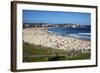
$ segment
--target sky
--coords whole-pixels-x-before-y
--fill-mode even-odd
[[[84,13],[80,12],[82,13],[76,12],[68,12],[54,11],[46,11],[32,10],[23,10],[23,23],[43,23],[58,24],[62,24],[66,23],[77,24],[86,25],[90,25],[91,23],[91,14],[89,13]]]

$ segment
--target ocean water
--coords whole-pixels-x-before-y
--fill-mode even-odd
[[[81,39],[86,40],[91,40],[91,29],[89,28],[66,28],[60,27],[58,28],[48,28],[48,32],[51,33],[58,35],[64,36],[68,37]]]

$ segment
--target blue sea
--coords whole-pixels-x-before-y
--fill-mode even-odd
[[[65,28],[61,27],[55,28],[56,27],[52,28],[48,28],[48,32],[51,33],[58,35],[59,35],[67,37],[76,38],[86,40],[91,40],[91,29],[89,28]]]

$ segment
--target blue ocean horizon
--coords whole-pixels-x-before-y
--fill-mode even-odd
[[[84,28],[71,28],[59,27],[56,27],[52,28],[48,28],[48,32],[50,33],[54,33],[53,34],[67,37],[75,38],[85,40],[91,40],[91,28],[86,28],[88,27]]]

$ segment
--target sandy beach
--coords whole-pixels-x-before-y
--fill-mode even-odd
[[[80,49],[84,51],[85,50],[90,50],[91,46],[91,42],[89,41],[79,39],[67,37],[62,36],[53,34],[48,32],[46,28],[26,28],[28,29],[23,29],[23,41],[26,42],[37,45],[41,45],[45,47],[50,47],[56,49],[60,49],[69,50],[76,49],[74,50]]]

